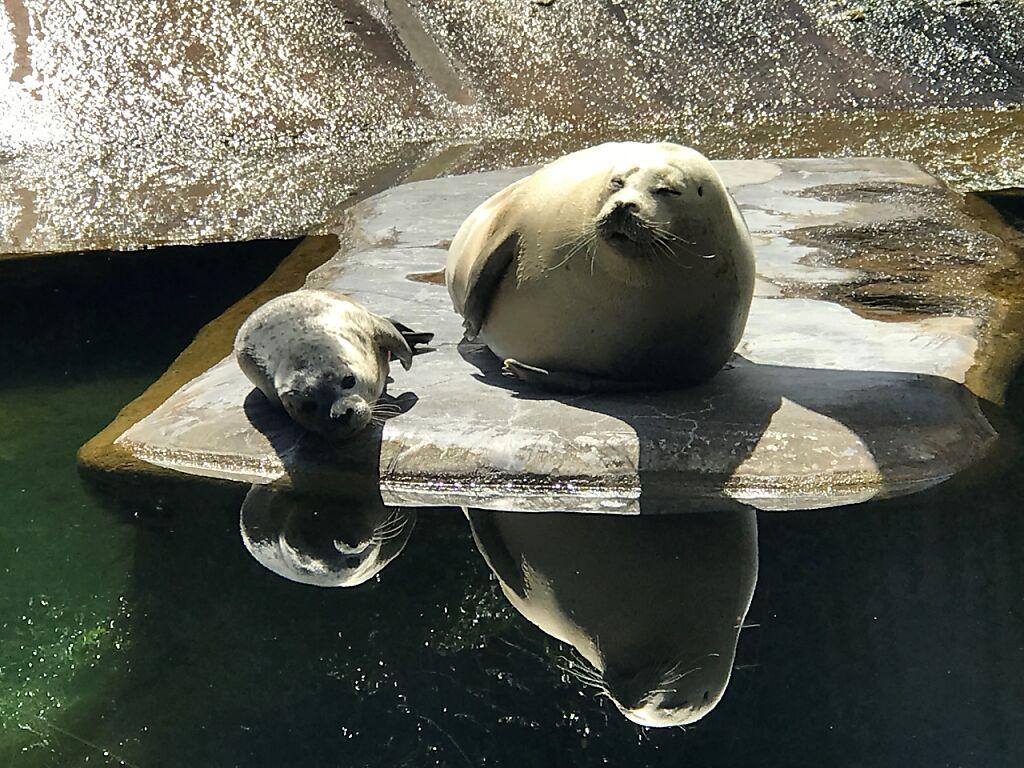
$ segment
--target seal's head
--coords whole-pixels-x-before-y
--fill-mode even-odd
[[[724,694],[730,678],[733,656],[726,647],[726,652],[710,652],[698,658],[681,659],[670,651],[663,663],[656,662],[657,654],[652,657],[649,651],[632,653],[630,659],[645,659],[643,666],[631,668],[600,664],[605,668],[602,676],[609,696],[621,713],[632,722],[648,727],[667,727],[690,724],[702,718],[716,706]]]
[[[243,503],[240,519],[241,534],[246,547],[256,560],[274,573],[295,582],[324,587],[348,587],[360,585],[375,576],[404,549],[415,523],[415,511],[386,507],[378,500],[356,503],[344,502],[332,497],[299,494],[272,490],[264,486],[253,486]]]
[[[488,270],[473,266],[471,254],[488,251],[513,236],[519,257],[515,273],[520,281],[544,277],[561,270],[582,274],[575,266],[582,261],[590,274],[599,271],[627,285],[646,285],[659,280],[659,266],[672,272],[735,252],[739,215],[719,174],[708,159],[692,148],[672,143],[621,142],[603,144],[566,155],[492,197],[467,220],[453,242],[449,286],[457,310],[464,313],[468,284]]]
[[[373,421],[380,423],[386,413],[392,413],[394,409],[379,403],[386,386],[390,370],[389,359],[395,357],[407,371],[412,363],[412,349],[394,324],[348,302],[339,307],[340,317],[335,319],[336,333],[309,332],[297,336],[297,342],[289,346],[290,354],[277,369],[274,384],[282,405],[294,421],[306,429],[317,432],[332,440],[342,440],[356,434]]]
[[[598,173],[604,188],[598,196],[599,206],[595,219],[595,229],[601,239],[624,257],[643,257],[708,256],[697,252],[699,242],[705,239],[703,230],[722,197],[721,181],[708,160],[692,149],[672,144],[624,144],[622,152],[615,154],[616,159]]]
[[[363,367],[358,364],[364,355],[348,361],[334,360],[330,365],[302,366],[290,370],[286,379],[282,381],[278,389],[281,402],[290,417],[305,429],[312,430],[332,439],[344,439],[360,431],[370,423],[374,415],[374,407],[384,390],[386,368],[378,364]]]

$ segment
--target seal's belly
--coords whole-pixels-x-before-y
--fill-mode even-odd
[[[672,370],[692,369],[699,379],[704,368],[718,369],[733,351],[746,314],[736,323],[740,303],[735,279],[723,279],[720,274],[707,281],[698,273],[681,277],[678,272],[654,275],[647,286],[628,286],[602,273],[578,270],[563,270],[517,285],[514,275],[508,275],[496,292],[480,337],[499,358],[511,358],[550,370],[577,371],[615,379],[647,378]]]

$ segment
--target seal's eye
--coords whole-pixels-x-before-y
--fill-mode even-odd
[[[681,191],[672,187],[665,186],[654,189],[655,194],[663,196],[679,196],[681,193]]]
[[[613,176],[610,181],[611,188],[616,189],[622,189],[625,184],[623,177],[619,176]]]
[[[342,388],[347,389],[354,387],[356,383],[356,379],[354,375],[349,374],[342,379],[341,384]]]
[[[698,196],[703,196],[703,186],[699,185],[697,189]]]

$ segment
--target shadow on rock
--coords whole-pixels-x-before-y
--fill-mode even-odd
[[[363,468],[379,466],[383,428],[382,423],[406,413],[416,405],[418,398],[413,392],[406,392],[397,396],[383,395],[379,402],[387,404],[387,411],[379,417],[381,423],[373,423],[346,441],[332,442],[313,432],[305,430],[291,419],[283,409],[273,407],[258,389],[252,388],[242,404],[245,416],[253,427],[265,436],[272,448],[288,471],[292,482],[307,485],[318,485],[339,467]],[[367,478],[363,472],[355,471],[341,476],[337,488],[343,495],[361,499],[367,496],[379,497],[377,477]],[[301,477],[304,472],[311,477]]]
[[[479,380],[511,392],[519,400],[554,400],[575,408],[608,415],[627,424],[636,433],[642,510],[647,513],[673,511],[681,497],[710,509],[729,505],[729,499],[764,510],[831,506],[911,493],[935,485],[976,461],[990,446],[997,435],[980,410],[978,399],[963,385],[939,376],[900,372],[845,370],[759,364],[738,355],[708,383],[675,391],[590,395],[564,395],[542,391],[501,373],[501,362],[482,344],[462,341],[459,354],[480,371]]]

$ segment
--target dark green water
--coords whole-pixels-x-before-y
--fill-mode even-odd
[[[29,260],[0,262],[0,572],[0,765],[63,765],[76,756],[113,688],[128,670],[132,604],[130,598],[137,531],[131,521],[108,514],[79,478],[74,458],[77,448],[150,384],[202,326],[263,280],[295,243],[283,241],[131,253],[68,254]]]
[[[707,716],[686,728],[644,729],[625,720],[610,701],[558,669],[571,650],[524,619],[510,604],[475,545],[465,516],[454,510],[422,511],[403,552],[374,579],[351,589],[321,589],[287,581],[265,569],[242,546],[238,525],[245,490],[169,482],[101,487],[78,477],[75,450],[160,373],[203,323],[260,279],[285,250],[256,245],[182,251],[176,259],[209,257],[207,278],[189,287],[174,262],[112,259],[102,280],[55,279],[1,283],[3,373],[0,389],[0,766],[642,766],[937,766],[1015,766],[1024,764],[1024,466],[1016,438],[1006,438],[984,472],[909,499],[817,512],[757,515],[757,583],[725,697]],[[644,580],[653,571],[671,576],[674,563],[639,557],[629,545],[607,558],[582,558],[583,542],[613,537],[622,521],[577,516],[564,522],[566,571],[580,571],[576,591],[616,584],[607,595],[609,615],[657,595],[669,618],[674,592],[688,593],[685,579],[665,591]],[[646,541],[685,540],[697,517],[630,519]],[[1021,426],[1024,399],[1015,394],[1004,415]],[[45,341],[47,355],[22,341],[27,328]],[[176,290],[194,297],[184,309],[168,298]],[[659,626],[628,629],[656,636]],[[214,279],[218,267],[233,279]]]

